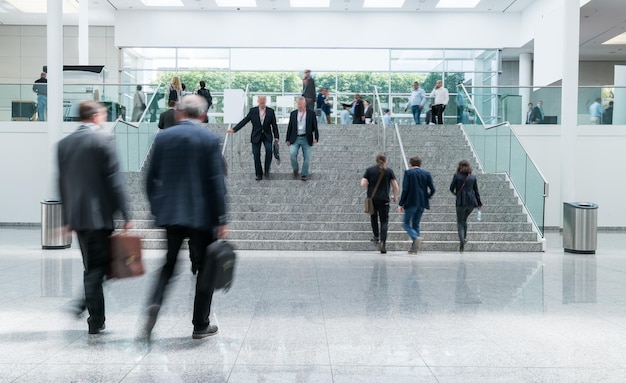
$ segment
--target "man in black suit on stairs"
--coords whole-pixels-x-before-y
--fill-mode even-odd
[[[258,106],[251,108],[247,116],[234,127],[226,132],[232,134],[238,131],[245,126],[248,122],[252,122],[252,129],[251,136],[252,150],[255,164],[256,180],[262,180],[264,173],[267,179],[270,173],[270,168],[272,160],[272,149],[273,141],[279,142],[279,133],[275,113],[273,109],[266,106],[266,96],[258,96]],[[265,172],[263,172],[260,156],[261,144],[265,145]]]

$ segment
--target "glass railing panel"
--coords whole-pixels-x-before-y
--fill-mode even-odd
[[[494,171],[496,173],[500,173],[507,172],[511,165],[511,157],[512,153],[511,146],[512,133],[508,126],[500,126],[490,130],[495,131],[497,136],[496,139],[496,150],[495,148],[496,165]]]
[[[510,146],[511,156],[511,164],[508,173],[510,178],[519,194],[520,198],[525,202],[529,193],[535,193],[542,196],[543,189],[539,190],[528,190],[526,182],[526,170],[528,166],[529,159],[524,149],[516,137],[512,137]]]
[[[578,125],[626,125],[626,115],[619,107],[615,115],[613,112],[613,105],[623,105],[626,101],[626,86],[605,85],[607,86],[583,86],[579,87],[578,100]]]
[[[535,223],[543,234],[545,221],[545,197],[544,195],[546,186],[542,176],[538,169],[534,166],[530,160],[525,163],[527,164],[526,177],[526,186],[527,190],[525,203],[526,207]]]

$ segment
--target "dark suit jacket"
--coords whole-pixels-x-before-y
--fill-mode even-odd
[[[248,122],[252,122],[251,143],[259,143],[261,142],[279,138],[279,133],[275,113],[272,108],[266,107],[266,113],[263,124],[261,124],[259,107],[252,107],[246,117],[236,125],[233,129],[236,132],[243,128]]]
[[[176,111],[173,109],[169,109],[159,115],[158,129],[166,129],[175,125],[176,125]]]
[[[119,170],[119,162],[114,140],[111,135],[100,130],[93,131],[88,125],[81,125],[77,130],[60,141],[58,145],[59,186],[65,222],[74,231],[95,230],[114,230],[113,216],[116,211],[121,211],[125,220],[128,220],[127,208],[122,176]]]
[[[226,224],[226,205],[225,198],[226,192],[219,138],[213,133],[188,119],[175,126],[158,133],[154,141],[153,152],[146,177],[147,193],[156,225],[160,227],[180,226],[208,232],[218,226]]]
[[[456,173],[453,177],[450,187],[451,192],[456,195],[456,206],[468,206],[475,207],[482,206],[478,189],[476,176],[471,174],[466,174]]]
[[[312,77],[309,77],[308,80],[306,87],[304,84],[303,87],[302,96],[308,99],[315,101],[316,98],[315,81]]]
[[[535,106],[534,106],[531,113],[530,118],[531,123],[534,122],[538,124],[542,122],[543,119],[539,107]]]
[[[360,118],[364,116],[364,104],[362,100],[357,100],[354,108],[353,123],[354,124],[362,124],[366,123]]]
[[[306,137],[308,142],[311,147],[314,143],[314,139],[319,141],[319,134],[316,115],[313,111],[307,110],[306,113]],[[298,109],[291,112],[287,130],[286,141],[292,143],[296,141],[298,136]]]
[[[412,207],[421,207],[426,209],[430,209],[429,199],[434,195],[435,189],[431,173],[420,168],[413,168],[405,171],[404,175],[402,192],[399,205],[406,209]]]

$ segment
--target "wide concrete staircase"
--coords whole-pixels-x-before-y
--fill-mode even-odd
[[[307,182],[293,179],[287,147],[281,142],[281,164],[273,164],[271,179],[255,180],[249,138],[249,127],[229,139],[225,156],[229,164],[229,175],[227,181],[231,230],[230,239],[238,249],[275,250],[371,251],[376,248],[369,240],[372,236],[369,219],[363,212],[364,189],[359,186],[365,168],[371,165],[383,139],[379,126],[355,126],[328,125],[320,127],[320,143],[314,147],[311,174]],[[437,192],[431,201],[431,210],[425,212],[422,222],[423,251],[458,251],[454,197],[448,189],[457,163],[463,158],[474,162],[471,150],[459,126],[401,126],[400,131],[407,156],[421,155],[424,168],[432,172]],[[542,251],[542,244],[505,175],[495,174],[477,174],[484,208],[482,221],[477,221],[474,213],[470,218],[467,251],[509,251],[513,252]],[[166,248],[164,232],[154,227],[144,192],[143,173],[126,173],[131,202],[131,216],[135,222],[135,230],[144,237],[144,248]],[[387,250],[392,251],[407,251],[409,240],[401,225],[401,215],[392,204]],[[399,148],[393,128],[388,128],[385,136],[390,165],[401,183],[404,166],[400,159]],[[209,129],[224,137],[226,125],[211,125]],[[280,130],[284,137],[286,127],[281,125]]]

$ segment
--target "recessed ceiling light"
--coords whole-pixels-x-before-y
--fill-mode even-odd
[[[330,0],[290,0],[290,6],[294,8],[325,8],[330,6]]]
[[[47,13],[47,0],[31,0],[27,1],[21,0],[6,0],[6,2],[13,6],[16,9],[24,13]],[[78,13],[78,8],[77,4],[75,0],[63,0],[63,13]]]
[[[215,0],[218,7],[257,7],[257,5],[256,0]]]
[[[141,0],[141,1],[145,6],[164,7],[183,7],[184,5],[181,0]]]
[[[436,7],[437,8],[475,8],[481,0],[439,0],[439,2]]]
[[[608,40],[603,43],[602,45],[626,45],[626,32],[623,33]]]
[[[404,4],[405,0],[364,0],[364,4],[363,7],[366,8],[401,8]]]

